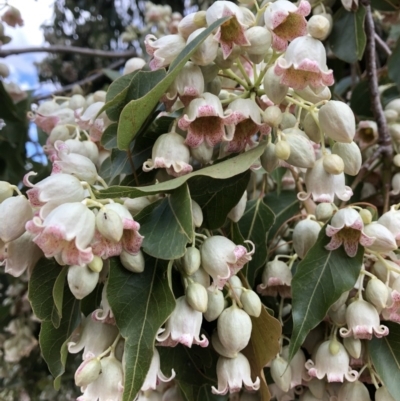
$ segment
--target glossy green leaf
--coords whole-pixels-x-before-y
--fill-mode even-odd
[[[183,176],[161,183],[144,187],[136,188],[129,187],[115,186],[95,192],[97,198],[110,198],[127,197],[134,198],[147,195],[161,193],[168,193],[181,186],[187,181],[193,177],[201,176],[205,176],[218,179],[226,179],[242,173],[248,170],[252,165],[262,154],[268,142],[262,142],[256,148],[234,157],[204,168]]]
[[[264,202],[272,211],[275,215],[275,221],[269,232],[269,240],[273,239],[278,230],[282,229],[282,224],[284,224],[287,220],[296,215],[300,212],[299,203],[295,191],[282,191],[279,195],[275,192],[271,192],[264,197]]]
[[[64,289],[66,282],[65,280],[68,272],[68,266],[60,267],[59,266],[60,272],[54,284],[52,293],[53,295],[54,306],[51,319],[54,326],[58,328],[61,322],[63,305]]]
[[[389,328],[389,335],[382,338],[373,337],[371,341],[368,342],[368,349],[373,364],[378,374],[394,399],[400,401],[400,325],[393,322],[385,321],[382,323]]]
[[[329,42],[332,52],[340,59],[349,63],[353,63],[362,58],[366,44],[366,35],[364,30],[365,8],[360,6],[356,12],[348,12],[342,6],[334,16],[333,27],[332,31],[329,37]]]
[[[388,60],[388,74],[391,80],[393,80],[396,84],[399,89],[400,87],[400,73],[399,69],[400,61],[400,39],[399,39]]]
[[[8,93],[5,89],[3,84],[1,80],[0,82],[0,102],[1,106],[0,111],[0,118],[4,120],[14,121],[17,122],[22,120],[22,116],[18,114],[18,112],[17,108],[12,99]]]
[[[192,242],[193,236],[193,226],[191,208],[191,201],[189,191],[187,185],[184,185],[177,189],[170,195],[158,201],[151,204],[142,210],[135,218],[141,225],[140,234],[144,236],[143,245],[143,250],[150,255],[157,258],[167,260],[179,258],[184,255],[187,243]]]
[[[146,256],[144,272],[139,274],[130,272],[123,267],[118,258],[111,258],[110,273],[107,288],[107,296],[115,317],[118,328],[125,339],[125,375],[123,401],[132,401],[140,389],[148,372],[153,354],[153,349],[157,331],[173,311],[175,304],[175,299],[170,289],[166,278],[167,262],[154,259]]]
[[[371,7],[374,9],[381,11],[395,11],[400,9],[400,1],[398,0],[371,0]]]
[[[118,136],[118,147],[121,149],[128,149],[129,144],[139,131],[152,111],[154,110],[159,100],[170,86],[185,64],[203,41],[217,28],[230,17],[225,17],[214,22],[185,47],[182,51],[170,66],[167,74],[164,79],[157,82],[153,78],[157,71],[148,72],[146,77],[142,76],[141,80],[146,80],[150,83],[148,91],[139,98],[138,97],[128,103],[123,109],[119,119]]]
[[[371,107],[371,98],[368,81],[361,81],[353,88],[350,101],[350,106],[355,114],[359,117],[373,118],[373,113]]]
[[[250,170],[236,176],[225,179],[214,179],[209,177],[203,176],[194,177],[188,182],[192,199],[198,203],[202,209],[203,213],[203,227],[213,230],[219,228],[224,224],[228,214],[233,207],[239,202],[248,184],[250,176]]]
[[[105,130],[102,135],[101,140],[101,144],[105,149],[110,150],[117,147],[117,123],[111,123]]]
[[[173,368],[176,373],[177,381],[183,395],[187,401],[202,401],[208,399],[203,397],[209,394],[209,400],[224,400],[224,397],[218,398],[211,398],[211,386],[217,386],[216,365],[218,356],[211,347],[203,348],[195,346],[189,349],[178,343],[178,346],[173,348],[167,347],[159,347],[158,349],[160,354],[161,368],[164,374],[169,375]]]
[[[334,251],[330,251],[324,248],[330,242],[330,238],[325,235],[325,227],[323,227],[320,232],[317,242],[310,250],[305,257],[299,264],[292,281],[292,305],[293,333],[291,339],[289,355],[291,359],[303,342],[309,332],[323,320],[329,308],[340,296],[344,292],[352,289],[359,275],[363,259],[364,249],[360,245],[356,257],[349,257],[345,252],[342,246],[338,249]]]
[[[266,243],[269,230],[275,222],[275,216],[271,209],[265,204],[262,198],[258,198],[247,202],[245,211],[238,223],[240,231],[244,238],[253,242],[255,246],[255,252],[245,272],[247,279],[252,287],[254,286],[255,279],[258,269],[265,265],[267,258],[267,245]]]
[[[107,76],[111,81],[115,81],[117,79],[121,77],[121,73],[118,71],[107,68],[103,68],[102,70],[103,74]]]

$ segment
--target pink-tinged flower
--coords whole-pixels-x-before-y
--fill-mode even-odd
[[[68,124],[72,124],[75,122],[74,115],[74,111],[68,108],[59,108],[52,110],[49,108],[41,108],[40,106],[36,112],[29,112],[28,115],[29,119],[33,122],[42,130],[49,135],[53,129],[58,125]]]
[[[228,125],[226,129],[227,133],[227,138],[229,141],[225,150],[228,152],[242,152],[246,147],[246,145],[253,146],[254,144],[252,137],[258,132],[267,135],[270,131],[270,127],[266,124],[261,122],[261,116],[260,109],[254,101],[250,99],[237,99],[230,103],[228,107],[232,112],[231,116],[233,120],[232,125]]]
[[[201,254],[202,266],[207,273],[213,278],[213,285],[219,289],[222,289],[229,278],[237,274],[237,273],[245,264],[251,260],[254,252],[254,246],[249,240],[248,242],[253,245],[252,251],[248,252],[244,246],[234,244],[232,241],[225,237],[216,235],[206,239],[202,245],[200,250]]]
[[[170,132],[170,133],[159,136],[153,146],[152,153],[152,159],[148,159],[143,165],[143,171],[147,172],[159,168],[165,168],[167,173],[172,176],[177,177],[190,173],[193,169],[189,163],[190,159],[190,150],[185,144],[185,139],[175,132]]]
[[[359,242],[362,246],[369,247],[376,239],[369,237],[363,233],[364,224],[360,215],[357,211],[351,208],[345,208],[338,211],[333,217],[330,224],[326,227],[326,235],[331,238],[330,244],[326,245],[326,249],[331,250],[337,249],[343,244],[345,250],[349,257],[354,257],[357,253]]]
[[[269,4],[264,14],[264,19],[266,27],[272,32],[273,36],[272,47],[279,52],[283,51],[288,47],[288,42],[293,40],[298,37],[307,35],[307,22],[305,18],[311,11],[311,6],[309,2],[305,0],[302,0],[297,7],[294,3],[286,0],[279,0]]]
[[[202,347],[208,347],[209,341],[203,333],[200,340],[200,330],[203,316],[201,312],[195,310],[190,307],[187,302],[185,296],[176,299],[176,305],[174,310],[165,324],[165,329],[159,329],[156,339],[161,343],[158,345],[174,347],[179,343],[191,348],[192,344],[200,345]]]
[[[95,230],[95,214],[80,202],[62,204],[50,212],[44,220],[37,216],[26,223],[26,230],[34,235],[33,241],[41,248],[47,258],[55,257],[58,262],[63,265],[82,265],[90,263],[93,258],[92,250],[89,245],[93,238]]]
[[[18,238],[8,243],[4,250],[4,255],[0,250],[0,265],[5,265],[5,272],[15,277],[19,277],[27,270],[29,274],[37,262],[43,254],[39,247],[33,242],[33,235],[27,232],[26,232]]]
[[[21,26],[25,25],[20,12],[17,8],[16,8],[10,5],[6,12],[2,15],[1,19],[8,25],[12,27]]]
[[[230,113],[227,115],[224,114],[221,102],[219,98],[211,93],[205,92],[202,96],[191,101],[189,105],[185,110],[185,114],[178,122],[179,128],[188,132],[185,143],[190,147],[196,148],[202,144],[204,140],[208,146],[213,147],[221,142],[223,139],[228,140],[228,139],[225,135],[224,126],[228,124],[232,124],[234,120]]]
[[[153,56],[149,64],[151,70],[156,70],[161,68],[166,67],[176,58],[186,45],[185,39],[178,34],[164,36],[158,39],[153,34],[147,34],[144,42],[147,53],[151,56]]]
[[[67,344],[68,352],[74,354],[75,354],[83,350],[82,360],[90,359],[99,355],[107,349],[115,340],[118,334],[118,330],[116,326],[100,322],[93,320],[91,315],[88,315],[81,324],[72,334]]]
[[[86,386],[96,380],[99,376],[101,372],[101,364],[99,358],[92,358],[83,361],[76,371],[74,376],[75,384],[80,387]]]
[[[275,383],[268,384],[268,386],[271,395],[271,399],[275,399],[278,401],[290,401],[295,400],[295,394],[293,389],[292,389],[287,392],[282,391]]]
[[[319,346],[315,356],[315,363],[310,359],[306,362],[305,366],[308,371],[309,376],[318,378],[320,380],[326,376],[328,382],[343,382],[344,378],[348,381],[352,382],[358,379],[358,372],[354,370],[351,370],[350,364],[350,358],[344,346],[336,340],[331,341],[329,340],[324,342]]]
[[[392,321],[400,324],[400,279],[399,277],[394,280],[391,286],[392,290],[388,298],[388,303],[387,301],[388,306],[382,310],[382,317],[386,320]]]
[[[388,253],[397,249],[398,247],[394,236],[391,231],[381,224],[377,222],[373,222],[368,224],[364,227],[364,233],[370,237],[375,238],[375,241],[370,245],[368,247],[370,250],[384,254]]]
[[[307,193],[303,192],[298,192],[298,199],[302,201],[307,200],[311,195],[314,202],[326,202],[333,203],[335,195],[341,200],[348,201],[354,193],[351,188],[345,185],[345,177],[343,173],[335,175],[326,172],[323,166],[323,158],[319,158],[315,163],[314,167],[307,170],[305,178]]]
[[[240,8],[235,4],[229,1],[220,0],[215,2],[206,10],[206,20],[208,25],[210,25],[217,20],[224,17],[230,16],[231,18],[220,26],[213,38],[220,43],[224,59],[229,57],[235,44],[241,46],[249,46],[250,43],[245,34],[245,31],[248,27],[245,16]]]
[[[58,205],[62,203],[82,201],[85,197],[85,191],[79,179],[69,174],[59,174],[50,176],[42,180],[35,184],[32,184],[29,180],[30,177],[37,174],[33,172],[29,172],[24,177],[23,181],[24,185],[31,188],[27,192],[30,204],[34,207],[40,207],[49,202],[53,202]]]
[[[291,287],[292,275],[291,271],[289,267],[285,262],[275,259],[274,261],[268,262],[263,272],[262,277],[262,283],[257,286],[257,292],[264,296],[271,296],[275,297],[279,294],[282,298],[291,298]]]
[[[314,88],[333,85],[334,81],[332,70],[328,70],[326,63],[326,54],[324,46],[320,41],[309,36],[302,36],[293,40],[289,45],[284,55],[277,60],[274,71],[281,78],[280,83],[296,89],[304,89],[309,85]]]
[[[77,401],[121,401],[123,393],[123,383],[124,377],[123,368],[121,362],[116,359],[113,354],[109,356],[101,359],[101,372],[96,380],[82,388],[84,394],[77,398]]]
[[[155,390],[158,385],[162,382],[166,383],[172,380],[176,375],[173,369],[170,378],[166,377],[162,372],[160,368],[160,356],[158,351],[154,346],[154,351],[150,367],[140,391]]]
[[[220,356],[217,363],[218,389],[212,386],[212,394],[224,395],[228,393],[235,393],[240,391],[243,386],[248,390],[257,391],[260,387],[260,379],[258,376],[254,382],[251,380],[251,371],[249,362],[245,356],[241,353],[240,353],[234,358],[227,358]]]
[[[94,254],[104,259],[114,256],[120,255],[123,250],[135,256],[139,251],[143,241],[143,236],[139,235],[140,224],[135,221],[127,208],[121,204],[115,203],[110,203],[97,213],[96,224],[97,228],[91,245]],[[120,220],[122,231],[118,238],[114,236],[110,231],[108,235],[105,231],[107,229],[108,213]],[[103,223],[102,227],[99,227],[101,220]]]
[[[364,339],[371,340],[373,335],[378,338],[380,338],[389,334],[389,329],[385,326],[380,324],[380,320],[379,315],[375,307],[371,304],[361,299],[359,299],[348,305],[346,312],[346,320],[348,329],[344,328],[345,327],[340,328],[340,335],[343,337],[349,337],[351,336],[356,339]]]
[[[205,66],[212,63],[216,59],[218,52],[218,42],[216,42],[212,36],[208,36],[204,41],[196,50],[191,57],[191,61],[200,66]],[[194,40],[197,36],[203,32],[207,28],[199,28],[190,34],[187,40],[187,44]]]
[[[107,281],[103,288],[102,293],[102,297],[100,305],[100,308],[92,312],[92,319],[95,321],[101,322],[106,324],[115,325],[115,319],[108,300],[107,295],[107,287],[108,283]]]
[[[105,113],[106,112],[99,113],[105,103],[101,101],[92,104],[85,110],[82,108],[76,109],[74,113],[76,122],[81,129],[88,131],[92,140],[96,142],[100,141],[102,135],[105,129],[110,123],[108,118]]]

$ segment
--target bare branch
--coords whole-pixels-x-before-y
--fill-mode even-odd
[[[28,53],[44,52],[51,53],[71,53],[78,54],[95,57],[110,58],[130,58],[136,56],[136,50],[133,49],[121,52],[119,51],[106,51],[70,46],[57,45],[53,46],[48,46],[30,47],[10,49],[0,49],[0,57],[6,57],[12,55],[16,55]]]
[[[375,32],[374,36],[375,38],[376,44],[388,55],[386,56],[390,56],[392,53],[391,49],[389,47],[385,41]]]

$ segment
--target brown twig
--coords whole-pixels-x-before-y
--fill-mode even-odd
[[[16,55],[28,53],[46,52],[47,53],[71,53],[84,55],[93,57],[112,58],[130,58],[136,56],[136,50],[133,49],[121,52],[122,51],[107,51],[92,49],[84,48],[73,46],[53,45],[55,46],[36,46],[20,48],[8,49],[0,49],[0,57],[6,57],[12,55]]]
[[[389,47],[385,41],[375,32],[374,36],[376,43],[387,55],[388,56],[390,56],[392,53],[391,49]]]
[[[365,52],[367,77],[371,96],[371,106],[377,124],[378,132],[378,142],[377,155],[372,155],[376,158],[382,156],[383,164],[382,178],[383,184],[384,203],[383,212],[389,210],[389,196],[391,181],[391,176],[392,158],[393,150],[391,144],[391,139],[380,98],[378,83],[377,66],[375,40],[375,27],[369,0],[362,0],[366,11],[365,22],[365,30],[367,38],[367,43]]]

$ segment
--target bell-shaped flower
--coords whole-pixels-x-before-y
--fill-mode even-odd
[[[30,176],[37,174],[31,171],[24,176],[24,185],[31,188],[27,191],[27,195],[32,206],[35,207],[40,207],[49,202],[51,202],[57,205],[69,202],[81,202],[85,197],[85,191],[79,179],[69,174],[62,174],[52,175],[42,180],[35,184],[32,184],[29,180]]]
[[[95,229],[95,217],[92,211],[82,204],[78,202],[66,203],[57,207],[48,214],[44,220],[37,216],[26,223],[26,230],[34,235],[33,241],[41,248],[47,258],[55,257],[60,264],[65,265],[82,265],[90,263],[93,258],[92,248],[89,247],[94,235]]]
[[[121,362],[117,360],[113,354],[109,356],[101,359],[101,372],[96,380],[82,388],[84,394],[77,398],[77,401],[121,401],[123,393],[123,383],[124,377],[123,368]]]
[[[154,351],[149,370],[147,374],[144,382],[140,391],[155,390],[157,386],[161,382],[165,383],[171,381],[176,375],[173,369],[170,378],[166,377],[162,372],[160,368],[160,356],[158,350],[154,346]]]
[[[363,231],[364,225],[360,214],[355,210],[351,208],[345,208],[338,211],[333,217],[330,224],[326,227],[326,235],[331,238],[330,244],[326,245],[326,249],[331,250],[337,249],[343,244],[345,250],[348,256],[353,257],[357,254],[358,246],[359,242],[363,246],[369,247],[376,239],[366,236]]]
[[[161,68],[166,67],[176,58],[186,45],[186,42],[184,38],[178,34],[168,35],[162,37],[158,39],[152,34],[146,35],[144,43],[148,54],[153,57],[149,64],[151,70],[156,70]]]
[[[320,41],[309,36],[302,36],[293,40],[289,45],[284,55],[278,59],[274,70],[277,75],[281,77],[281,83],[296,89],[304,89],[309,85],[315,88],[333,85],[334,81],[332,70],[328,70],[326,63],[326,54],[324,46]]]
[[[96,142],[100,141],[102,135],[105,129],[110,123],[110,121],[105,113],[106,112],[99,113],[105,103],[104,101],[97,101],[88,106],[84,111],[84,108],[79,108],[75,110],[74,114],[76,122],[81,129],[88,131],[91,139]]]
[[[386,227],[394,236],[398,245],[400,245],[400,211],[395,208],[397,207],[393,206],[389,211],[385,213],[378,219],[378,223]]]
[[[259,108],[253,100],[249,99],[237,99],[229,104],[228,109],[232,111],[231,118],[232,116],[233,124],[226,127],[228,143],[225,149],[228,152],[240,152],[244,150],[247,145],[254,146],[254,142],[252,139],[256,133],[267,134],[270,132],[270,127],[261,121],[261,113]]]
[[[179,343],[191,348],[192,344],[196,344],[202,347],[208,347],[209,341],[203,333],[200,339],[200,332],[202,320],[202,313],[191,308],[187,302],[185,296],[176,299],[176,305],[174,310],[165,324],[165,329],[159,329],[156,339],[161,343],[158,345],[175,347]]]
[[[340,328],[340,335],[343,337],[348,337],[352,336],[357,339],[366,339],[371,340],[373,335],[378,338],[380,338],[389,334],[389,329],[385,326],[380,324],[380,320],[379,315],[375,307],[371,304],[361,299],[359,299],[348,305],[346,312],[346,320],[348,329],[344,328],[345,327]]]
[[[134,219],[126,207],[118,203],[111,203],[104,206],[98,213],[96,217],[96,231],[91,245],[94,254],[104,259],[114,256],[120,255],[123,250],[131,254],[135,255],[139,252],[143,239],[139,232],[140,226]]]
[[[226,116],[224,114],[221,102],[219,98],[211,93],[205,92],[202,96],[191,101],[189,105],[185,110],[185,114],[179,119],[178,124],[179,128],[188,132],[185,142],[188,146],[195,148],[199,146],[205,141],[208,146],[213,147],[221,142],[223,139],[228,140],[225,135],[224,126],[228,124],[232,124],[234,120],[230,112]]]
[[[293,246],[295,251],[299,258],[303,259],[311,248],[316,242],[321,228],[320,224],[317,221],[309,219],[305,219],[297,223],[293,231]]]
[[[206,66],[212,63],[216,59],[218,51],[218,42],[214,40],[214,38],[210,35],[205,39],[203,43],[199,45],[196,51],[192,54],[191,59],[192,62],[200,66]],[[194,40],[197,36],[203,32],[207,28],[199,28],[189,35],[187,42],[187,44]]]
[[[307,380],[309,378],[306,371],[305,366],[306,360],[305,355],[302,349],[299,349],[295,354],[289,364],[291,371],[291,375],[290,388],[292,389],[302,384],[303,380]],[[289,360],[289,346],[285,346],[282,350],[282,356],[286,361]]]
[[[77,137],[73,139],[69,139],[65,140],[65,144],[69,147],[71,153],[75,153],[89,158],[94,164],[98,164],[99,160],[99,151],[97,145],[91,140],[80,141]]]
[[[260,379],[258,376],[254,382],[251,380],[251,371],[249,362],[243,354],[239,353],[236,358],[231,358],[219,357],[217,365],[218,389],[212,386],[212,394],[223,395],[231,393],[239,392],[243,386],[248,390],[258,390],[260,387]]]
[[[342,385],[339,391],[338,396],[338,401],[356,400],[359,401],[371,401],[367,387],[361,382],[358,380],[354,382],[347,382]]]
[[[152,158],[143,163],[143,171],[148,172],[154,169],[165,168],[168,174],[177,177],[184,175],[191,172],[193,168],[189,163],[190,159],[190,150],[185,144],[185,139],[175,132],[170,132],[170,133],[159,136],[153,146],[152,151]]]
[[[376,392],[375,395],[375,401],[395,401],[395,399],[389,392],[386,386],[382,385],[384,386],[379,387]]]
[[[29,276],[37,261],[44,255],[40,249],[33,241],[33,234],[26,232],[18,238],[8,243],[6,247],[6,252],[2,258],[0,254],[0,265],[5,265],[5,272],[15,277],[20,277],[27,269]]]
[[[291,401],[295,400],[295,394],[293,389],[292,389],[287,392],[282,391],[275,383],[268,384],[268,386],[271,395],[271,399],[275,399],[278,401]]]
[[[271,31],[273,36],[272,47],[276,50],[280,52],[284,51],[287,47],[289,42],[300,36],[303,36],[307,34],[307,22],[305,18],[311,11],[311,7],[309,2],[305,0],[301,0],[298,6],[291,2],[286,0],[279,0],[269,4],[264,14],[264,19],[266,27]]]
[[[264,296],[271,296],[275,297],[279,294],[283,298],[291,298],[291,287],[292,275],[291,271],[289,267],[285,262],[275,259],[274,261],[268,262],[263,272],[262,277],[262,283],[257,286],[257,292]]]
[[[230,16],[231,18],[220,26],[214,36],[215,40],[220,43],[224,59],[226,59],[230,55],[235,44],[241,46],[249,46],[250,44],[245,34],[245,31],[248,27],[246,19],[244,14],[240,7],[229,1],[217,0],[206,10],[206,20],[208,25],[210,25],[217,20],[224,17]]]
[[[69,147],[62,141],[56,141],[54,145],[55,153],[52,158],[53,160],[52,174],[56,174],[63,173],[73,175],[79,179],[93,185],[98,178],[98,176],[95,164],[87,157],[75,153],[71,153]]]
[[[95,381],[99,376],[101,372],[101,363],[99,358],[89,358],[91,359],[84,360],[81,364],[76,371],[74,376],[75,384],[80,387],[86,386],[91,383]]]
[[[222,289],[227,281],[239,271],[245,264],[251,260],[254,249],[248,253],[247,249],[243,246],[234,244],[232,241],[225,237],[216,235],[206,239],[200,249],[201,255],[202,265],[204,269],[213,279],[213,285],[219,289]]]
[[[311,196],[314,202],[326,202],[333,203],[335,194],[340,200],[346,201],[350,199],[353,194],[351,188],[345,185],[345,177],[343,173],[335,175],[326,172],[323,165],[323,158],[319,158],[315,163],[314,167],[306,171],[305,181],[307,189],[307,193],[303,192],[298,192],[298,200],[304,201]]]
[[[397,246],[395,238],[391,231],[390,231],[383,225],[377,222],[373,222],[368,224],[364,227],[364,233],[370,237],[375,238],[375,240],[372,244],[368,246],[368,250],[369,249],[375,252],[386,253],[396,250]]]
[[[118,330],[116,326],[100,322],[94,320],[91,315],[88,315],[81,324],[72,334],[67,344],[68,352],[74,354],[75,354],[83,350],[82,360],[90,359],[99,355],[112,345],[118,334]]]
[[[12,241],[20,237],[25,231],[25,224],[32,218],[33,214],[32,208],[26,197],[22,195],[10,197],[0,203],[0,240],[5,243]]]
[[[9,5],[7,11],[2,15],[1,20],[11,27],[22,26],[24,25],[24,22],[21,16],[21,13],[18,9],[14,7]]]
[[[319,345],[318,349],[315,355],[315,364],[311,359],[306,362],[305,366],[308,371],[309,376],[318,378],[320,380],[326,376],[328,382],[343,382],[344,378],[351,382],[357,380],[358,376],[358,372],[354,370],[351,370],[350,364],[350,358],[344,346],[335,339],[326,341]]]

